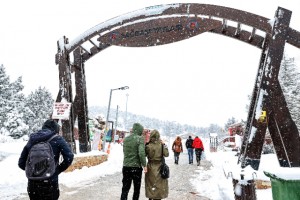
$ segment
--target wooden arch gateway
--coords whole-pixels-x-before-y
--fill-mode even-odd
[[[300,142],[298,129],[292,119],[278,80],[278,75],[286,42],[300,49],[300,33],[289,27],[292,12],[279,6],[272,20],[248,12],[226,7],[204,4],[179,4],[160,5],[148,7],[120,16],[99,24],[80,35],[70,42],[65,36],[58,41],[58,52],[56,56],[56,63],[59,67],[59,91],[56,102],[70,102],[72,105],[69,119],[62,121],[63,136],[75,150],[75,145],[73,131],[75,120],[78,120],[79,136],[79,146],[80,152],[86,152],[90,150],[90,145],[88,121],[88,112],[85,76],[85,62],[101,51],[113,45],[132,47],[142,47],[162,45],[190,38],[204,32],[210,32],[230,37],[252,45],[262,50],[248,115],[246,129],[239,160],[243,167],[251,165],[254,169],[258,169],[266,130],[268,128],[271,135],[280,165],[288,167],[300,167]],[[73,101],[71,72],[75,74],[75,97]]]

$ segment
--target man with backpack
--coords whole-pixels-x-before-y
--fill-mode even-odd
[[[188,152],[189,162],[189,164],[193,164],[193,154],[194,150],[193,145],[193,141],[194,141],[190,135],[189,137],[186,141],[186,145],[185,143]]]
[[[28,181],[28,185],[27,190],[30,200],[57,200],[59,197],[59,192],[58,175],[62,172],[66,170],[71,164],[74,156],[67,142],[59,134],[59,127],[58,123],[52,120],[47,120],[43,125],[41,130],[31,134],[28,142],[23,149],[20,156],[18,164],[21,169],[25,170]],[[61,154],[63,158],[63,162],[59,163],[59,158]]]

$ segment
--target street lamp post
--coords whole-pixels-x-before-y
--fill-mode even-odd
[[[103,141],[103,149],[102,147],[103,152],[105,152],[106,136],[108,124],[110,110],[110,106],[111,102],[112,92],[116,90],[125,90],[130,88],[127,86],[123,86],[123,87],[112,89],[110,90],[110,94],[108,108],[106,120],[104,132]]]

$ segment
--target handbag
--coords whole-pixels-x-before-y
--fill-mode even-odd
[[[164,146],[162,144],[162,161],[160,170],[161,178],[166,179],[168,179],[170,175],[170,173],[169,166],[165,163],[165,159],[163,154],[163,150]]]

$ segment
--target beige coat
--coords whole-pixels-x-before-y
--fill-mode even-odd
[[[148,171],[145,175],[145,193],[147,198],[156,199],[163,199],[168,197],[168,193],[169,189],[168,184],[168,179],[162,179],[159,172],[160,170],[162,154],[162,147],[163,149],[163,155],[166,157],[170,156],[169,155],[168,149],[167,147],[162,145],[159,138],[160,138],[159,133],[156,129],[151,132],[150,138],[150,142],[146,145],[146,155],[148,160],[148,164],[147,165]]]

